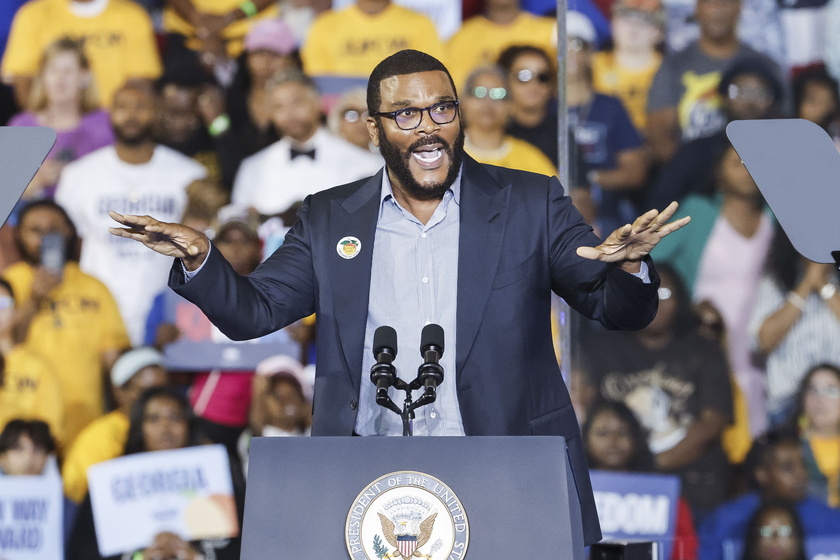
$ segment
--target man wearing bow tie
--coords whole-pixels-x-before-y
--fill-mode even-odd
[[[251,208],[264,215],[281,215],[293,205],[307,196],[336,185],[371,175],[381,168],[383,163],[380,157],[359,148],[333,135],[322,126],[320,100],[316,87],[308,77],[295,68],[278,74],[268,83],[272,122],[283,139],[243,161],[237,174],[232,195],[233,204]]]

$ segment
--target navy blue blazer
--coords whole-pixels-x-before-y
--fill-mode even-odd
[[[577,212],[556,178],[480,164],[465,155],[461,186],[456,360],[457,390],[464,428],[468,435],[560,435],[565,436],[583,513],[585,542],[589,544],[601,539],[578,423],[555,357],[550,328],[550,297],[553,290],[576,310],[612,329],[637,329],[646,326],[656,314],[658,278],[650,262],[650,285],[612,265],[577,257],[578,246],[597,246],[601,241]],[[317,313],[317,369],[312,434],[350,436],[354,429],[360,389],[375,390],[362,367],[373,246],[379,209],[382,171],[373,177],[308,196],[282,246],[248,277],[238,276],[214,247],[200,272],[186,284],[178,261],[173,268],[169,285],[181,295],[199,306],[220,330],[232,339],[250,339],[276,330],[312,313]],[[337,242],[347,235],[361,240],[361,252],[353,259],[343,259],[336,253]]]

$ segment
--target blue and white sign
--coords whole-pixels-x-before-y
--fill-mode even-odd
[[[660,543],[660,558],[670,558],[675,532],[680,483],[679,477],[668,475],[629,473],[602,471],[591,471],[590,474],[601,528],[605,540],[616,539],[647,540]]]
[[[0,560],[59,560],[63,558],[62,535],[63,507],[63,497],[61,479],[55,475],[41,476],[0,476]]]

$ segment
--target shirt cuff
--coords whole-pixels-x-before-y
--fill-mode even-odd
[[[636,273],[630,273],[640,279],[644,284],[650,284],[651,282],[649,275],[649,271],[648,266],[643,260],[640,264],[640,271]]]
[[[202,263],[196,270],[192,271],[187,270],[184,264],[182,259],[180,259],[181,268],[184,275],[185,283],[190,281],[203,267],[205,263],[206,263],[212,249],[212,243],[208,247],[207,255]],[[646,268],[641,269],[646,273]],[[643,266],[646,263],[642,263]]]

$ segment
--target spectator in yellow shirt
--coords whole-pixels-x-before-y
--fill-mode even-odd
[[[484,13],[473,17],[464,22],[460,30],[451,37],[446,46],[446,62],[456,86],[459,90],[463,86],[468,74],[476,67],[493,63],[505,48],[514,45],[530,45],[539,47],[550,53],[551,58],[556,60],[556,21],[552,18],[535,16],[521,9],[519,0],[486,0]]]
[[[12,83],[18,103],[23,107],[27,102],[33,77],[37,74],[41,55],[49,44],[66,36],[83,41],[97,87],[106,106],[110,105],[113,93],[129,78],[155,79],[160,74],[161,68],[150,18],[143,8],[129,0],[31,0],[20,8],[14,18],[0,69],[4,81]]]
[[[654,77],[662,62],[662,53],[656,49],[664,41],[666,17],[665,10],[660,0],[621,0],[613,5],[613,17],[611,23],[614,47],[611,51],[594,52],[592,59],[593,86],[596,91],[617,97],[622,101],[635,127],[643,132],[647,125],[647,97]]]
[[[508,85],[505,72],[501,68],[494,66],[486,66],[476,70],[468,77],[461,98],[461,108],[465,129],[465,151],[479,162],[555,176],[557,172],[549,158],[536,147],[524,141],[506,134],[506,127],[510,114],[510,102],[507,91]]]
[[[62,472],[65,493],[68,498],[77,503],[83,500],[88,490],[86,471],[92,465],[121,456],[124,450],[129,427],[129,413],[140,395],[149,388],[166,386],[168,381],[167,373],[163,366],[163,357],[157,350],[144,347],[128,351],[115,362],[110,374],[114,397],[118,408],[94,421],[81,432],[70,449],[64,462]]]
[[[0,278],[0,365],[0,429],[12,419],[39,419],[48,424],[51,432],[56,435],[60,434],[63,420],[63,405],[60,385],[49,365],[39,356],[22,345],[15,344],[11,331],[12,321],[15,306],[11,285],[4,279]]]
[[[251,21],[258,18],[273,17],[278,13],[277,0],[167,0],[163,13],[163,27],[170,37],[188,48],[199,52],[202,56],[202,60],[212,65],[216,56],[235,58],[242,52],[244,38],[251,26]]]
[[[24,340],[28,349],[41,355],[50,366],[61,384],[65,419],[62,437],[63,443],[69,444],[84,427],[103,413],[103,372],[108,370],[119,352],[131,345],[115,302],[107,288],[99,281],[81,271],[72,253],[77,241],[75,228],[64,210],[53,201],[41,200],[22,208],[15,232],[15,239],[23,260],[7,268],[3,275],[12,287],[16,300],[12,329],[18,340]],[[57,233],[65,239],[64,266],[60,271],[47,269],[41,262],[42,240],[47,233]]]
[[[425,16],[394,3],[390,0],[357,0],[354,4],[342,9],[325,12],[316,18],[302,47],[301,53],[305,72],[313,77],[332,76],[364,78],[363,86],[374,67],[383,59],[403,49],[416,49],[441,59],[443,48],[433,22]]]

